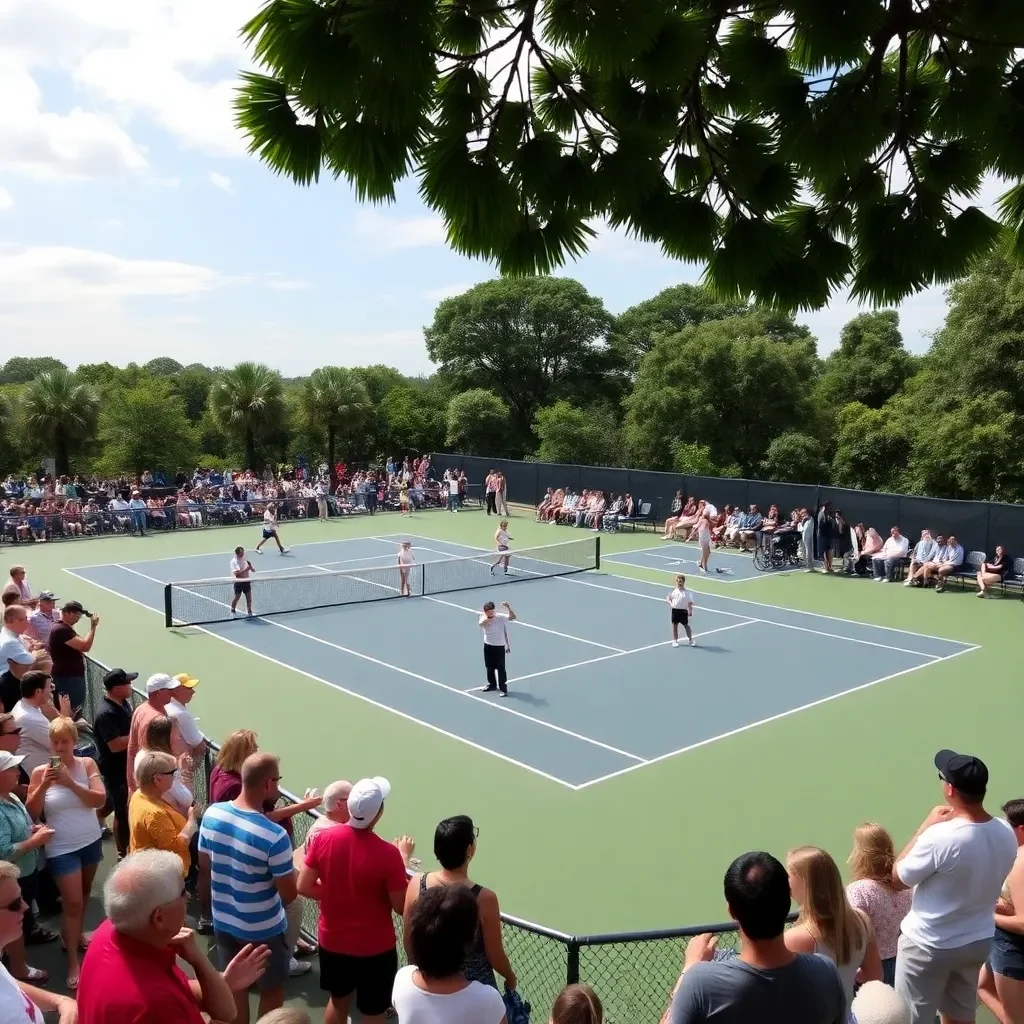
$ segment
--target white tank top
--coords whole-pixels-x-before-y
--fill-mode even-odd
[[[46,845],[45,849],[48,856],[53,857],[77,851],[101,838],[101,833],[96,808],[87,807],[76,794],[65,786],[51,784],[44,796],[44,809],[47,825],[54,829],[54,836]],[[76,783],[87,788],[89,783],[86,767],[77,757],[70,774]]]
[[[415,557],[411,549],[399,549],[398,558],[400,566],[410,566],[415,564]]]

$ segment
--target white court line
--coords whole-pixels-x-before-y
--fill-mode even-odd
[[[936,662],[926,662],[859,685],[745,725],[649,759],[645,765],[630,766],[575,786],[576,791],[582,790],[629,773],[640,767],[646,767],[694,750],[811,709],[849,695],[878,685],[927,667],[933,666]],[[940,658],[939,661],[948,661],[981,648],[976,645]]]
[[[497,704],[456,687],[392,664],[364,653],[299,630],[280,622],[257,615],[253,617],[267,624],[312,641],[429,684],[496,710],[520,718],[588,744],[593,745],[640,763],[644,761],[642,757],[511,708],[504,704]],[[121,564],[116,567],[162,586],[164,582]],[[225,603],[193,591],[184,590],[195,597],[223,607],[229,607]]]
[[[493,756],[514,766],[528,771],[571,790],[575,790],[577,786],[551,774],[454,733],[357,692],[289,664],[202,627],[196,626],[191,628],[268,662],[280,668],[294,672],[405,720],[425,728],[449,739],[455,740],[483,753]],[[72,569],[64,568],[65,572],[95,587],[149,611],[163,616],[163,612],[111,588],[80,575]]]
[[[967,650],[973,650],[980,646],[967,642],[905,629],[880,625],[817,612],[790,608],[716,592],[711,596],[714,600],[740,603],[793,615],[808,616],[889,632],[960,645]],[[556,578],[568,583],[605,589],[645,599],[660,600],[636,592],[614,588],[604,587],[568,576],[561,576]],[[649,587],[663,588],[664,585],[651,581],[613,574],[625,581]],[[463,545],[456,542],[443,542],[455,547],[470,548],[471,553],[479,555],[490,553],[477,549],[472,549],[470,545]],[[462,557],[449,551],[449,557]],[[418,538],[426,541],[433,538]],[[606,559],[602,553],[602,562]],[[408,539],[418,539],[412,536]]]
[[[713,567],[708,573],[697,576],[692,571],[690,575],[696,578],[718,584],[733,585],[756,581],[763,579],[765,575],[778,576],[785,575],[798,570],[775,570],[767,574],[760,574],[744,577],[737,577],[731,568],[716,572]],[[663,558],[669,564],[665,567],[643,564],[627,561],[620,557],[602,555],[601,560],[602,564],[607,563],[662,573],[677,574],[679,570],[671,568],[672,565],[699,567],[698,559]],[[629,554],[629,551],[616,554]]]
[[[672,640],[666,640],[633,649],[625,650],[614,654],[601,656],[574,663],[559,666],[509,679],[509,684],[546,675],[560,672],[629,655],[633,655],[660,647],[671,645]],[[758,620],[750,619],[745,621],[695,634],[695,638],[701,638],[717,633],[756,623]]]

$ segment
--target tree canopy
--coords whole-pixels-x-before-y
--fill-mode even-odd
[[[1024,248],[1024,7],[1018,0],[611,0],[594,4],[563,0],[365,0],[339,5],[318,0],[270,0],[242,30],[261,71],[243,75],[236,116],[252,150],[273,170],[306,185],[325,173],[348,180],[362,201],[392,201],[397,181],[415,172],[423,200],[445,219],[449,244],[462,254],[492,261],[503,274],[545,274],[586,250],[600,219],[661,247],[669,257],[703,264],[719,298],[758,300],[786,310],[821,307],[844,285],[875,304],[893,304],[921,287],[954,280],[995,243],[1001,225],[973,203],[986,176],[1005,178],[1000,217]]]

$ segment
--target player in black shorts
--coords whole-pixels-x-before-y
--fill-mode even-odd
[[[234,550],[234,557],[230,563],[230,570],[235,581],[233,587],[233,596],[230,606],[231,616],[236,615],[236,608],[240,598],[244,595],[246,603],[248,617],[252,617],[253,613],[250,575],[255,571],[250,560],[246,557],[244,547],[240,546]]]
[[[679,647],[679,625],[683,626],[691,647],[696,647],[689,620],[693,613],[693,594],[686,589],[684,576],[679,574],[676,578],[676,588],[665,598],[671,609],[672,641],[672,647]]]

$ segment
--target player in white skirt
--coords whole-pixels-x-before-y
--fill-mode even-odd
[[[397,557],[400,577],[400,596],[412,596],[409,581],[411,569],[417,563],[411,548],[411,541],[403,541],[400,546]]]
[[[503,564],[504,568],[504,574],[507,575],[509,570],[509,554],[511,537],[508,532],[509,520],[502,520],[499,524],[499,526],[495,533],[494,538],[499,556],[495,562],[491,565],[490,571],[493,576],[495,570],[499,565]]]

